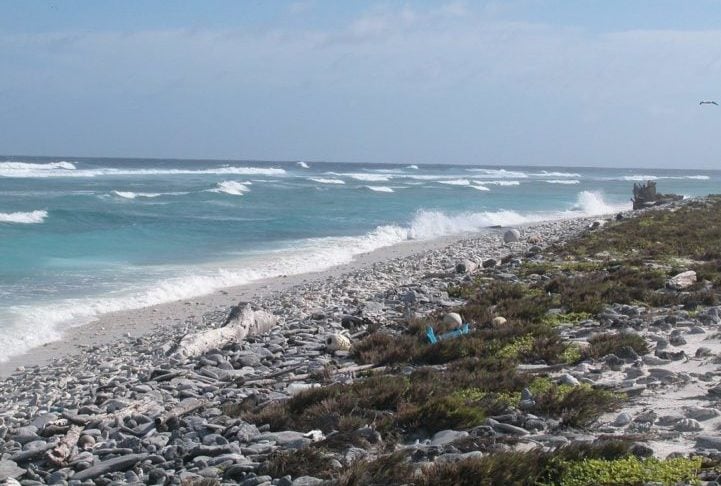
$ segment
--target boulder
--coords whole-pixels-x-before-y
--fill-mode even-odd
[[[497,316],[492,319],[492,325],[495,327],[500,327],[506,324],[507,323],[507,319],[506,318],[501,316]]]
[[[325,339],[325,345],[327,350],[331,352],[338,351],[347,351],[350,349],[351,345],[349,338],[339,333],[328,335]]]
[[[496,266],[497,265],[497,261],[495,259],[491,258],[488,259],[483,261],[482,263],[482,267],[485,268],[492,268]]]
[[[503,236],[504,243],[508,243],[517,242],[520,240],[520,232],[516,229],[511,229],[507,231],[506,231]]]
[[[463,323],[461,316],[457,313],[447,313],[443,318],[442,322],[447,325],[455,327],[462,327]]]
[[[466,259],[457,263],[455,268],[456,272],[461,274],[466,273],[473,273],[478,267],[478,263],[468,259]]]
[[[669,194],[659,194],[656,190],[656,182],[652,181],[648,181],[644,184],[634,184],[633,191],[634,196],[632,200],[634,210],[642,209],[681,200],[683,199],[683,195]]]
[[[682,290],[692,286],[697,282],[697,275],[695,271],[689,270],[678,274],[668,280],[667,287],[677,290]]]
[[[527,242],[532,245],[539,245],[543,243],[543,239],[541,235],[538,233],[533,233],[527,238]]]
[[[25,474],[26,470],[17,466],[16,462],[9,460],[0,460],[0,481],[4,481],[17,478]]]
[[[470,433],[463,431],[448,430],[444,430],[436,433],[431,440],[431,445],[436,446],[440,446],[448,444],[456,440],[461,439],[467,437]]]

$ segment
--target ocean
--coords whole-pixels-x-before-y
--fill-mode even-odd
[[[0,157],[0,360],[56,339],[65,327],[87,323],[101,313],[142,307],[200,295],[270,277],[322,270],[351,261],[355,255],[410,240],[423,240],[478,231],[492,225],[513,225],[541,220],[610,213],[629,208],[633,182],[657,180],[659,191],[695,196],[721,192],[720,171],[530,167],[499,167],[444,165],[332,163],[12,157]]]

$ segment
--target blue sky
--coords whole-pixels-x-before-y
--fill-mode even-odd
[[[525,0],[497,2],[303,1],[72,1],[0,0],[0,154],[439,163],[571,165],[677,168],[721,168],[721,107],[697,105],[700,99],[721,99],[721,0],[678,1],[593,1]]]

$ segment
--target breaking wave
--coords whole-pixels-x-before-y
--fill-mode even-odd
[[[245,193],[251,190],[246,186],[251,184],[251,182],[242,183],[235,181],[224,181],[217,184],[216,188],[210,189],[207,192],[223,193],[231,195],[241,196]]]
[[[34,224],[45,222],[44,221],[48,214],[46,210],[36,210],[29,212],[22,212],[0,213],[0,223]]]
[[[324,178],[309,178],[309,180],[319,183],[324,184],[333,184],[340,185],[345,184],[345,181],[341,180],[342,179]]]
[[[492,169],[472,168],[467,169],[467,171],[474,172],[478,172],[484,175],[482,177],[491,178],[527,178],[528,176],[525,172],[517,171],[510,171],[503,169]]]
[[[436,181],[441,184],[442,184],[458,186],[470,186],[471,182],[467,179],[452,179],[450,180],[442,180]]]
[[[553,184],[563,184],[568,185],[579,184],[580,182],[579,180],[573,179],[561,179],[557,180],[546,180],[545,182]]]
[[[275,168],[247,167],[236,167],[232,166],[202,169],[126,169],[112,168],[78,169],[73,163],[63,161],[49,164],[35,164],[20,162],[0,162],[0,177],[23,178],[68,177],[84,178],[106,176],[142,176],[165,175],[199,175],[206,174],[229,175],[264,175],[277,176],[286,174],[285,169]]]
[[[309,167],[309,166],[306,162],[302,161],[300,161],[295,164],[301,168],[306,169],[310,168]]]
[[[679,180],[687,179],[694,180],[708,180],[711,178],[706,175],[675,176],[658,176],[638,174],[638,175],[623,176],[621,179],[627,181],[652,181],[664,179]]]
[[[375,192],[393,193],[394,191],[391,187],[383,186],[364,186],[368,189]]]

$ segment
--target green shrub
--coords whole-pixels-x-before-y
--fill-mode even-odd
[[[701,458],[675,458],[662,461],[654,458],[640,459],[634,456],[614,460],[590,459],[574,462],[569,462],[563,465],[564,471],[561,478],[560,485],[566,486],[640,486],[650,482],[672,485],[680,483],[699,483],[697,478],[701,465]]]

